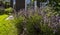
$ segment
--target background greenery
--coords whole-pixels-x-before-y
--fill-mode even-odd
[[[10,3],[9,2],[0,1],[3,5],[5,8],[2,9],[2,8],[0,8],[0,35],[21,35],[21,34],[24,34],[24,35],[60,35],[60,23],[59,23],[59,19],[60,19],[60,0],[49,0],[49,4],[46,5],[46,8],[40,9],[37,8],[39,11],[36,11],[36,12],[33,9],[32,10],[30,9],[30,10],[28,10],[26,13],[24,10],[23,11],[20,11],[18,12],[18,15],[17,15],[18,17],[14,17],[14,19],[13,20],[6,20],[6,18],[8,18],[10,14],[9,13],[13,13],[15,16],[16,14],[14,14],[13,10],[14,11],[13,8],[10,7]],[[41,2],[44,2],[48,0],[37,0]],[[19,15],[20,12],[20,15]],[[18,15],[19,15],[19,16]]]

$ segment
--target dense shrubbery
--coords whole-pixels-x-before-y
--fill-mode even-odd
[[[60,15],[59,12],[57,10],[59,10],[60,8],[58,7],[58,9],[57,10],[53,10],[53,7],[46,6],[45,8],[41,8],[41,9],[39,9],[39,11],[35,12],[32,11],[34,9],[31,10],[28,10],[26,13],[25,11],[22,12],[22,11],[18,13],[17,17],[18,16],[17,18],[14,19],[14,20],[5,20],[8,17],[4,18],[6,16],[0,17],[0,35],[20,35],[23,34],[23,35],[60,35],[60,24],[59,24],[60,23],[59,20],[60,20],[59,14]],[[8,14],[13,12],[13,9],[10,7],[10,8],[8,8],[9,7],[9,3],[7,2],[3,4],[6,5],[6,9],[0,9],[0,14]],[[56,8],[55,8],[56,9]],[[19,15],[19,16],[18,15]]]
[[[19,34],[22,34],[23,33],[23,31],[25,32],[26,35],[54,35],[53,30],[51,27],[48,26],[48,24],[44,24],[44,21],[42,22],[42,16],[37,14],[36,14],[29,17],[28,18],[21,17],[17,19],[15,22],[16,23],[16,27],[17,27]],[[26,28],[26,31],[24,31],[24,26]],[[25,20],[24,19],[25,19]],[[25,22],[24,22],[25,21]]]
[[[8,14],[9,16],[9,13],[13,13],[13,8],[10,7],[5,9],[4,8],[0,8],[0,14]]]
[[[0,31],[2,35],[18,35],[18,34],[20,35],[21,34],[23,33],[24,30],[24,26],[26,29],[25,33],[26,35],[54,35],[54,33],[53,33],[53,28],[51,28],[50,26],[48,26],[48,24],[44,23],[43,18],[41,15],[35,14],[30,16],[30,17],[27,17],[27,18],[23,16],[20,16],[20,17],[16,18],[14,20],[8,21],[8,20],[2,20],[2,21],[0,21],[2,23],[0,24],[1,25],[1,28],[0,29],[1,31]],[[5,19],[5,18],[4,18]],[[4,22],[3,22],[4,21]],[[8,22],[7,22],[8,21]]]
[[[4,14],[4,9],[1,9],[0,7],[0,15],[3,14]]]
[[[22,26],[24,18],[25,17],[20,16],[20,17],[14,19],[13,22],[15,25],[17,29],[18,33],[18,35],[22,33],[23,31],[23,24]]]
[[[20,18],[20,19],[24,19],[23,21],[19,22],[21,20],[17,19],[17,21],[18,23],[16,25],[19,25],[17,27],[19,32],[20,31],[19,33],[21,32],[22,35],[23,31],[26,32],[24,34],[26,34],[26,35],[58,35],[60,31],[59,28],[60,28],[59,26],[59,13],[58,12],[56,12],[54,10],[52,10],[52,8],[47,6],[48,7],[41,10],[41,12],[35,12],[33,13],[32,10],[28,10],[28,12],[25,13],[24,11],[20,13],[20,16],[23,16],[23,18]],[[24,28],[25,28],[25,31],[24,31]],[[27,16],[26,14],[28,14]],[[56,25],[57,24],[57,25]],[[21,31],[22,31],[22,32]]]
[[[24,12],[24,11],[22,11],[20,12],[20,16],[18,16],[17,18],[15,17],[15,19],[14,20],[8,21],[7,20],[5,21],[5,20],[0,21],[1,23],[3,25],[1,26],[1,31],[0,31],[2,35],[4,35],[4,34],[9,35],[10,34],[10,35],[20,35],[20,34],[24,34],[24,35],[57,35],[60,34],[59,32],[60,32],[60,27],[59,27],[60,25],[59,25],[59,18],[58,17],[59,17],[59,15],[58,12],[55,12],[54,10],[53,11],[51,7],[48,7],[41,10],[41,12],[39,11],[38,12],[34,12],[32,10],[28,10],[28,12]],[[13,12],[11,11],[11,8],[8,9],[6,9],[6,12],[10,13],[10,12]],[[2,19],[0,18],[0,20]],[[57,25],[56,25],[57,22]],[[1,32],[4,31],[4,32]],[[27,15],[27,14],[29,14]],[[4,18],[5,19],[5,18]],[[7,34],[6,34],[7,33]]]
[[[5,9],[5,13],[8,14],[13,12],[13,8],[10,7]]]
[[[9,8],[10,6],[10,2],[5,2],[3,3],[5,7],[5,8]]]
[[[49,5],[44,8],[38,9],[40,10],[36,12],[32,11],[34,9],[30,10],[26,11],[28,12],[23,11],[23,13],[21,10],[21,14],[19,11],[18,13],[17,17],[18,15],[18,17],[12,20],[5,20],[8,16],[9,14],[10,13],[14,12],[12,11],[14,10],[10,7],[10,3],[9,2],[5,2],[1,1],[0,5],[1,3],[3,7],[4,5],[5,9],[1,9],[0,7],[0,35],[22,35],[20,34],[27,35],[60,35],[60,15],[59,17],[60,13],[60,4],[59,0],[58,1],[56,0],[48,0],[50,1]],[[45,2],[47,0],[41,0],[39,1]],[[5,15],[1,16],[1,14],[8,14],[8,15]],[[49,6],[50,6],[50,7],[49,8]],[[36,11],[36,10],[35,9],[35,11]]]
[[[33,16],[32,16],[26,20],[27,24],[26,22],[26,26],[28,33],[27,35],[38,35],[39,34],[41,30],[40,29],[40,24],[42,17],[36,14]]]

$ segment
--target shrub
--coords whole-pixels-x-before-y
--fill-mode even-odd
[[[40,26],[42,28],[40,28],[42,32],[41,34],[44,35],[54,35],[53,30],[52,28],[47,25],[49,24],[45,24],[41,23]]]
[[[10,2],[3,2],[3,3],[5,7],[5,8],[9,8],[10,6]]]
[[[40,33],[40,29],[39,25],[42,18],[41,16],[35,14],[35,15],[30,17],[30,18],[27,19],[27,22],[26,27],[28,32],[27,35],[38,35]]]
[[[4,14],[4,9],[0,8],[0,15],[3,14]]]
[[[20,33],[23,33],[24,30],[23,27],[25,27],[26,26],[26,32],[25,32],[26,35],[54,35],[53,30],[50,26],[48,26],[49,22],[44,23],[44,21],[45,19],[43,19],[45,16],[43,16],[37,13],[37,12],[34,12],[34,14],[30,14],[30,11],[29,14],[27,13],[26,14],[28,14],[28,16],[25,15],[24,14],[19,16],[23,16],[23,17],[20,17],[15,22],[16,23],[16,26],[18,30],[19,35]],[[47,13],[47,16],[52,16],[50,15],[51,13],[49,12]],[[23,21],[26,21],[26,23],[24,24],[24,22]],[[22,19],[25,19],[25,20]],[[47,19],[49,19],[47,18]],[[24,25],[26,25],[24,26]],[[23,12],[24,13],[24,12]],[[32,12],[31,12],[32,13]],[[22,13],[21,13],[22,14]],[[49,13],[49,14],[48,13]],[[45,15],[45,14],[44,14]],[[25,17],[25,18],[24,18]],[[22,21],[23,20],[23,21]]]
[[[33,15],[33,16],[31,16],[30,18],[28,18],[26,22],[27,22],[26,27],[28,32],[27,35],[54,35],[53,30],[51,27],[48,26],[48,24],[46,24],[46,23],[44,24],[44,21],[42,20],[42,16],[39,15]],[[42,22],[41,22],[42,21]]]
[[[13,22],[15,25],[17,29],[18,35],[20,35],[23,31],[23,24],[22,26],[24,18],[25,17],[20,16],[20,17],[14,19]]]
[[[14,10],[10,7],[11,8],[6,8],[5,11],[6,14],[12,13],[13,11]]]

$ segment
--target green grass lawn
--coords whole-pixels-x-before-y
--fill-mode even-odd
[[[0,15],[0,35],[17,35],[17,30],[13,23],[12,24],[11,20],[7,20],[5,19],[9,16],[5,14],[4,15]]]

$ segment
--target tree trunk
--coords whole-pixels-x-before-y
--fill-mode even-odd
[[[15,7],[16,11],[20,11],[18,10],[23,9],[25,8],[25,0],[16,0],[16,9]]]
[[[40,0],[37,0],[37,7],[40,7]]]
[[[13,7],[13,0],[10,0],[10,7],[14,8]]]

